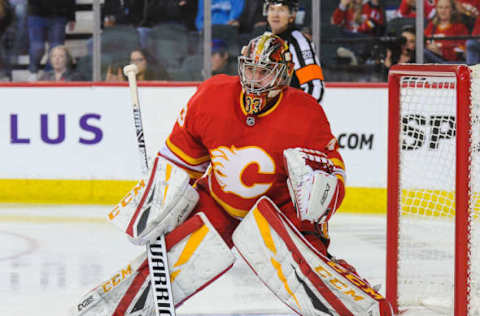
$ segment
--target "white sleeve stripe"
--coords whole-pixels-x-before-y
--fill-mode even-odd
[[[312,81],[313,87],[312,95],[315,99],[319,100],[320,96],[321,96],[322,88],[323,88],[322,85],[321,81],[317,79]]]
[[[301,32],[297,31],[293,31],[292,34],[292,35],[296,40],[301,51],[302,50],[310,50],[310,46],[307,40],[303,34]]]
[[[321,99],[323,91],[323,84],[321,80],[316,79],[308,82],[301,85],[301,88],[307,93],[311,95],[318,101]]]
[[[171,160],[177,164],[186,168],[187,169],[197,172],[201,172],[202,173],[207,169],[210,162],[208,161],[203,163],[199,165],[191,165],[186,163],[177,156],[164,144],[160,149],[159,152],[161,154],[170,160]]]
[[[294,70],[298,70],[301,66],[296,53],[295,49],[293,45],[289,45],[289,49],[291,54],[292,54],[292,58],[294,63]]]
[[[291,34],[295,41],[294,46],[295,44],[297,45],[300,52],[306,51],[310,51],[311,53],[309,58],[304,59],[304,63],[305,65],[314,64],[315,62],[314,58],[315,54],[315,52],[309,42],[305,37],[300,31],[293,31]]]

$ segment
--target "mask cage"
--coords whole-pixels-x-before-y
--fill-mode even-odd
[[[274,90],[281,89],[284,87],[289,85],[289,78],[286,65],[282,63],[270,62],[260,62],[245,56],[239,56],[238,70],[242,86],[247,94],[260,94]]]

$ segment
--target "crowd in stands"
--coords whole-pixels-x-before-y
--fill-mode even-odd
[[[344,36],[363,39],[369,39],[372,35],[377,36],[371,41],[353,41],[342,46],[338,52],[339,58],[347,58],[349,63],[356,64],[361,63],[378,65],[382,70],[385,79],[391,65],[400,62],[415,62],[415,36],[416,0],[402,0],[396,9],[389,12],[388,19],[382,0],[340,0],[339,4],[332,14],[331,23],[338,26]],[[478,39],[472,37],[480,34],[480,0],[424,0],[424,58],[424,63],[443,63],[456,64],[465,63],[472,65],[480,62],[480,43]]]
[[[135,63],[141,69],[138,80],[203,80],[203,0],[104,0],[101,6],[101,24],[102,80],[115,81],[125,80],[120,68],[130,62]],[[15,81],[14,70],[20,70],[24,75],[20,80],[36,81],[43,80],[53,81],[92,80],[92,69],[93,43],[90,24],[89,31],[79,30],[78,12],[86,9],[74,0],[0,0],[0,81]],[[320,8],[327,11],[329,19],[322,19],[320,62],[325,70],[333,69],[337,72],[356,67],[370,67],[385,81],[389,69],[394,63],[415,62],[415,34],[416,0],[330,0]],[[424,0],[424,61],[436,63],[466,63],[470,65],[480,63],[480,40],[473,36],[480,36],[480,0]],[[212,42],[212,73],[237,74],[237,58],[242,47],[251,39],[267,30],[271,31],[263,11],[264,0],[211,0]],[[300,6],[304,14],[297,14],[296,27],[306,33],[311,32],[311,0],[300,0]],[[71,43],[75,40],[83,44],[84,50]],[[340,38],[344,41],[332,41]],[[333,80],[326,76],[326,81]]]

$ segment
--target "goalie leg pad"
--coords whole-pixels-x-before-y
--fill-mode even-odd
[[[71,310],[70,315],[77,316],[92,316],[129,315],[136,311],[144,311],[146,315],[154,315],[153,302],[153,298],[151,289],[147,257],[145,252],[131,262],[112,275],[112,277],[106,280],[90,291],[83,295]]]
[[[190,178],[188,174],[183,170],[162,157],[157,155],[149,172],[148,178],[139,181],[136,186],[132,189],[108,215],[108,220],[114,224],[127,234],[132,243],[140,245],[152,242],[159,236],[171,231],[185,220],[194,208],[198,200],[198,193],[189,184]]]
[[[232,267],[235,260],[235,256],[204,213],[199,212],[189,220],[166,236],[166,240],[167,246],[172,288],[175,305],[178,306],[190,297],[207,286]]]
[[[235,260],[235,256],[203,213],[198,213],[166,236],[167,254],[174,302],[176,307],[201,290],[231,268]],[[73,316],[85,316],[136,315],[141,311],[143,315],[154,315],[154,303],[151,286],[151,278],[148,267],[148,261],[145,252],[110,278],[82,297],[74,307]],[[154,279],[155,282],[162,282],[162,279]]]
[[[233,239],[235,247],[251,268],[266,286],[295,312],[301,315],[384,316],[393,315],[390,306],[383,297],[357,276],[314,249],[278,209],[273,202],[265,197],[261,197],[234,232]]]

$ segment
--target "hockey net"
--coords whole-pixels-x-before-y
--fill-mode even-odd
[[[461,65],[395,65],[389,73],[389,124],[387,250],[387,297],[392,301],[397,312],[402,311],[407,315],[448,315],[467,316],[480,315],[480,200],[480,68]]]

